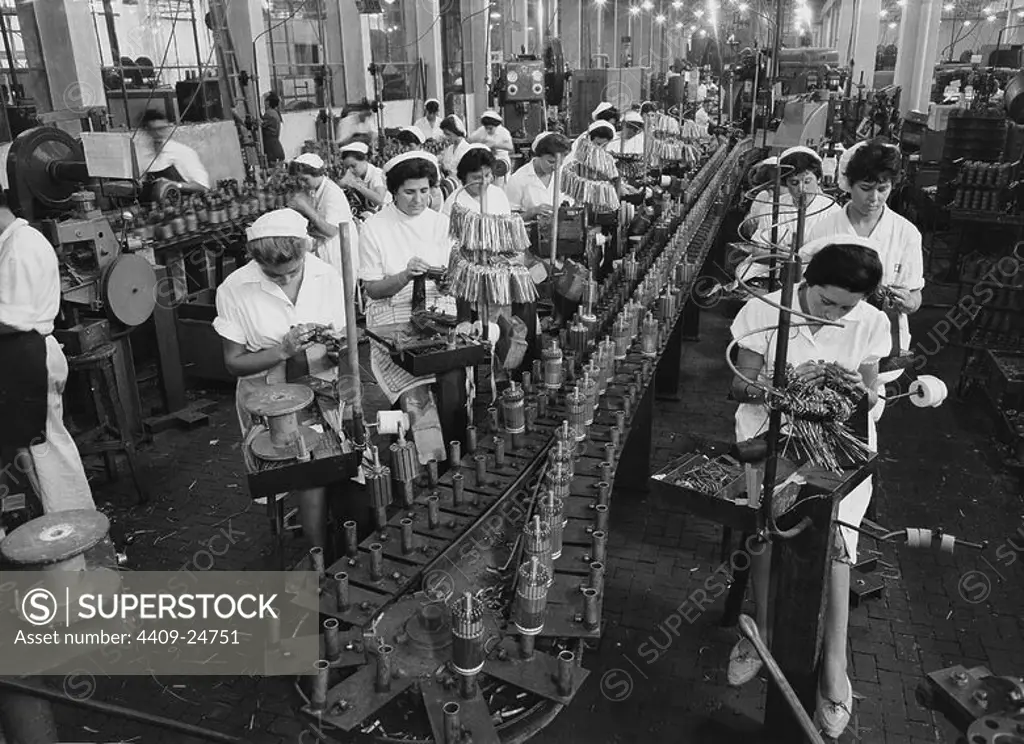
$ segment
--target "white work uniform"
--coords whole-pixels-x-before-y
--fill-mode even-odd
[[[444,140],[444,133],[440,126],[441,120],[440,116],[435,117],[433,124],[425,115],[415,122],[414,126],[419,129],[427,140]]]
[[[869,361],[878,360],[888,355],[891,348],[890,324],[884,313],[863,301],[857,304],[851,312],[841,319],[842,327],[824,326],[814,333],[806,326],[795,327],[790,334],[787,359],[795,367],[807,362],[833,362],[855,371]],[[779,311],[756,297],[747,302],[733,321],[731,331],[739,346],[762,356],[764,363],[758,375],[760,383],[770,385],[775,357]],[[740,403],[735,414],[735,439],[740,442],[759,436],[767,430],[770,412],[763,403]],[[859,527],[872,495],[872,482],[869,478],[841,501],[838,519]],[[843,528],[842,533],[851,559],[856,561],[857,533]],[[874,418],[868,416],[868,446],[874,451],[878,449]],[[782,291],[776,291],[765,296],[777,304],[781,303]],[[800,311],[799,292],[794,290],[792,308]],[[756,330],[769,327],[777,330],[751,333]]]
[[[707,133],[708,128],[711,119],[709,113],[701,106],[699,106],[694,115],[694,123],[700,128],[702,135]]]
[[[293,326],[305,323],[332,325],[339,331],[343,331],[346,322],[343,281],[340,273],[314,255],[306,254],[303,277],[295,303],[290,301],[282,288],[264,274],[256,261],[251,261],[229,275],[216,291],[217,316],[212,325],[221,337],[242,345],[250,352],[258,352],[278,345]],[[286,382],[286,362],[282,362],[268,370],[238,379],[236,390],[236,407],[243,436],[254,423],[243,405],[246,397],[262,387]],[[324,374],[333,368],[325,346],[316,344],[305,351],[310,374]]]
[[[0,235],[0,323],[22,332],[35,332],[45,337],[47,377],[47,411],[45,425],[46,442],[30,445],[28,449],[38,480],[40,501],[46,513],[76,509],[96,509],[78,449],[63,420],[63,394],[68,375],[68,364],[59,344],[53,336],[54,320],[60,309],[61,285],[58,260],[54,249],[44,236],[22,219],[15,219]],[[7,365],[16,360],[2,360]]]
[[[346,224],[353,260],[353,268],[358,272],[358,242],[359,236],[353,217],[350,204],[342,188],[328,177],[324,177],[320,184],[312,194],[313,205],[318,216],[332,226],[337,226],[342,223]],[[340,275],[342,271],[341,238],[340,233],[330,238],[319,238],[314,239],[313,254],[334,268]]]
[[[491,148],[493,153],[496,158],[503,161],[511,168],[511,153],[515,147],[510,131],[502,125],[498,125],[495,129],[494,134],[490,135],[483,126],[478,127],[468,138],[470,143],[483,144]]]
[[[530,161],[514,172],[508,179],[505,188],[505,193],[512,210],[522,212],[544,205],[553,206],[554,198],[554,174],[549,174],[549,179],[547,185],[535,171],[534,159]],[[560,202],[568,201],[568,197],[563,194]]]
[[[757,217],[759,225],[751,241],[767,249],[771,247],[772,212],[772,193],[770,189],[759,193],[751,210],[750,217]],[[804,244],[808,242],[811,229],[833,215],[842,211],[831,198],[818,192],[807,204],[805,211]],[[782,190],[778,213],[778,226],[776,236],[780,245],[789,245],[794,237],[797,220],[797,208],[788,190]],[[747,281],[757,277],[769,276],[770,266],[765,262],[748,259],[737,268],[736,275]],[[762,194],[766,195],[764,199],[760,199]]]
[[[454,145],[449,144],[443,151],[439,161],[442,169],[445,173],[453,178],[457,178],[457,170],[458,164],[462,157],[470,147],[470,143],[464,138]]]
[[[912,223],[885,206],[881,217],[872,232],[867,238],[875,247],[883,266],[882,284],[888,286],[898,286],[910,290],[921,290],[925,285],[921,233]],[[813,226],[807,227],[805,244],[817,239],[846,234],[857,235],[849,219],[848,204],[845,208],[833,210],[823,219],[816,221]],[[909,350],[911,341],[908,319],[904,313],[899,316],[899,337],[902,352]],[[801,257],[805,263],[811,256],[802,252]]]
[[[338,142],[344,144],[354,140],[358,135],[363,135],[369,138],[371,148],[376,148],[379,133],[375,119],[372,115],[362,118],[362,113],[353,113],[342,119],[339,128]]]
[[[209,175],[198,154],[190,147],[174,140],[166,140],[158,154],[152,146],[147,147],[143,146],[139,154],[140,162],[144,167],[144,173],[156,173],[173,166],[184,180],[197,183],[207,188],[211,188],[211,181]]]
[[[507,216],[512,214],[512,208],[508,198],[503,190],[498,186],[490,185],[486,193],[486,213],[492,215],[503,215]],[[481,201],[471,195],[465,190],[459,190],[446,199],[441,211],[446,215],[450,215],[453,207],[456,203],[470,211],[479,213],[481,209]]]
[[[449,237],[449,219],[447,215],[428,209],[415,216],[406,215],[393,204],[388,204],[364,223],[360,243],[360,279],[367,282],[380,280],[404,271],[412,257],[419,257],[433,267],[448,267],[453,240]],[[394,363],[385,347],[374,341],[371,345],[371,368],[379,385],[393,405],[404,392],[434,381],[434,376],[414,377]],[[368,301],[366,315],[368,328],[406,322],[411,318],[413,282],[409,283],[392,297]],[[427,308],[434,306],[446,313],[455,314],[455,300],[437,293],[434,282],[427,280]]]
[[[382,169],[368,162],[366,174],[362,178],[363,181],[369,188],[382,195],[386,193],[386,183],[383,171]]]

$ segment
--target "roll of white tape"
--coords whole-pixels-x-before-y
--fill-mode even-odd
[[[408,414],[402,411],[389,411],[378,411],[378,432],[381,434],[398,435],[399,424],[406,432],[410,430]]]
[[[919,547],[919,530],[915,528],[906,528],[906,538],[907,546],[911,548],[915,548]]]
[[[918,407],[935,407],[943,401],[941,382],[937,378],[930,376],[921,376],[911,384],[909,391],[911,400],[914,405]]]
[[[919,529],[919,535],[920,547],[929,548],[931,545],[933,537],[933,532],[929,529]]]
[[[952,554],[954,550],[956,538],[952,535],[944,534],[941,536],[940,547],[941,552]]]
[[[670,187],[671,183],[671,176],[662,176],[661,181],[661,187],[666,189]]]

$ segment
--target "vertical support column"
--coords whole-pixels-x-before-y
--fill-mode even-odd
[[[44,68],[49,98],[40,98],[35,101],[40,109],[57,112],[68,111],[84,114],[93,107],[106,105],[100,65],[100,55],[91,14],[91,5],[73,0],[53,0],[43,3],[16,3],[20,26],[26,38],[26,49],[29,65]],[[35,94],[42,92],[42,85],[25,75],[27,92]],[[78,122],[73,121],[68,128],[78,132]],[[35,31],[33,43],[29,43],[28,37],[32,36],[31,28]]]
[[[833,13],[837,15],[837,30],[835,42],[839,57],[840,64],[844,66],[848,64],[854,53],[854,36],[857,32],[856,20],[854,10],[855,0],[844,0],[833,7]],[[854,69],[854,84],[856,84],[859,75],[858,71]]]
[[[426,78],[426,98],[436,98],[440,100],[443,96],[442,52],[441,37],[442,24],[436,21],[441,15],[439,0],[407,0],[406,8],[412,5],[415,11],[416,29],[421,37],[417,43],[418,57],[424,61]],[[420,114],[416,111],[413,118],[417,118]]]
[[[325,39],[325,45],[330,52],[329,65],[331,75],[330,86],[328,93],[328,101],[333,100],[336,107],[343,107],[347,100],[347,73],[349,69],[345,46],[342,41],[343,20],[342,15],[342,3],[336,2],[326,2]],[[437,64],[427,57],[428,69],[431,64]]]
[[[911,110],[927,110],[934,64],[936,60],[942,9],[942,0],[909,0],[903,9],[894,79],[894,84],[902,87],[900,99],[900,113],[903,117]]]
[[[879,25],[878,20],[881,9],[880,0],[859,0],[857,17],[854,23],[855,32],[854,36],[853,53],[855,82],[859,82],[863,72],[863,82],[869,89],[873,89],[873,82],[876,65],[876,58],[879,35]]]
[[[467,87],[465,121],[468,131],[473,131],[477,125],[477,118],[487,107],[486,72],[488,61],[488,51],[484,43],[489,22],[489,0],[463,0],[462,5],[463,14],[462,19],[465,48],[465,58],[464,83]]]
[[[244,2],[228,2],[224,4],[229,31],[239,70],[248,72],[254,76],[258,75],[258,86],[252,82],[245,88],[251,115],[256,116],[262,112],[261,97],[270,92],[270,66],[267,35],[260,36],[266,29],[262,0],[248,0]],[[201,6],[197,5],[197,20],[202,25]],[[261,37],[253,43],[257,36]]]
[[[368,18],[358,13],[354,0],[344,0],[338,3],[328,3],[328,8],[336,5],[338,16],[338,24],[331,23],[331,14],[328,18],[327,31],[327,43],[330,49],[341,49],[340,57],[344,65],[343,75],[344,81],[343,96],[336,95],[335,100],[340,105],[347,102],[356,102],[365,97],[370,98],[373,94],[372,80],[367,70],[370,63]]]

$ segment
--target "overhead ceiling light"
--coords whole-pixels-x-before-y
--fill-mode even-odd
[[[662,14],[658,14],[660,15],[656,16],[655,21],[659,24],[663,24],[666,20],[666,16]]]
[[[745,12],[749,9],[749,5],[747,3],[743,2],[739,4],[738,8],[741,12]]]
[[[651,0],[645,0],[642,4],[643,10],[648,11],[652,10],[654,6]]]
[[[989,22],[993,22],[996,20],[996,16],[994,15],[991,15],[987,16],[987,21]]]
[[[883,9],[879,12],[879,16],[884,19],[888,16],[888,11],[884,9]]]
[[[972,22],[969,20],[965,20],[963,23],[964,27],[968,27],[971,26]]]
[[[954,10],[956,6],[952,3],[946,3],[943,7],[944,11],[950,12]]]
[[[890,22],[888,25],[888,28],[893,29],[895,29],[896,28],[898,24],[894,22]]]
[[[678,22],[674,25],[677,30],[681,30],[683,28],[684,24],[682,22]]]

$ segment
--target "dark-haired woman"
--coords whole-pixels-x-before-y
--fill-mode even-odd
[[[413,280],[433,268],[448,267],[452,244],[447,216],[429,208],[432,190],[438,185],[438,160],[428,153],[413,151],[395,157],[384,166],[385,179],[393,200],[364,223],[360,239],[360,276],[368,302],[366,311],[367,327],[406,322],[412,317]],[[395,364],[386,349],[375,343],[371,347],[371,368],[384,393],[394,405],[405,392],[434,381],[433,376],[414,377]],[[426,281],[426,308],[436,306],[454,316],[456,306],[451,298],[439,293],[433,281]]]
[[[288,206],[306,217],[315,240],[312,249],[315,255],[333,267],[340,274],[342,270],[340,224],[347,226],[350,248],[355,258],[358,235],[348,199],[341,187],[326,175],[326,166],[322,158],[314,153],[305,153],[289,163],[289,173],[297,179],[304,190],[291,195]]]
[[[426,101],[424,105],[424,116],[419,119],[415,122],[414,126],[420,130],[423,135],[424,141],[429,139],[436,140],[440,140],[444,139],[444,133],[440,126],[440,103],[437,99],[431,98]]]
[[[249,263],[230,274],[216,291],[217,316],[212,324],[222,339],[224,361],[228,372],[237,377],[236,406],[243,435],[247,435],[255,423],[245,409],[245,398],[265,386],[330,372],[332,366],[324,346],[310,341],[315,324],[332,325],[339,330],[345,327],[343,282],[339,272],[309,252],[308,220],[290,208],[268,213],[257,219],[247,231]],[[300,519],[304,532],[316,547],[324,547],[326,523],[325,490],[320,488],[300,491]]]
[[[882,277],[882,266],[875,251],[865,241],[855,236],[838,236],[815,252],[794,295],[792,308],[821,319],[842,322],[842,326],[802,326],[794,328],[788,343],[788,359],[800,377],[812,382],[824,378],[823,362],[832,362],[844,368],[850,381],[865,392],[870,407],[877,401],[876,384],[879,360],[887,355],[892,345],[887,316],[864,300],[875,291]],[[846,652],[849,591],[849,566],[856,559],[857,533],[843,528],[833,560],[827,607],[822,663],[819,679],[816,721],[827,735],[837,739],[849,722],[852,706],[852,692],[848,678]],[[732,323],[732,336],[739,341],[737,368],[746,378],[770,384],[776,351],[779,311],[755,297],[746,304]],[[733,396],[741,402],[736,413],[736,439],[741,442],[760,436],[767,430],[769,418],[764,391],[738,376],[732,382]],[[762,638],[768,639],[768,585],[770,566],[770,545],[751,557],[757,625]],[[750,642],[743,638],[730,653],[728,676],[731,685],[741,685],[755,677],[762,664]],[[845,497],[838,508],[840,520],[859,527],[871,497],[870,478]],[[868,445],[876,448],[874,422],[868,418]],[[765,296],[780,304],[780,291]]]
[[[266,99],[266,108],[262,123],[262,128],[264,151],[269,165],[273,166],[277,163],[284,161],[285,155],[280,139],[283,122],[282,116],[279,110],[280,98],[276,93],[270,93]]]
[[[475,212],[481,212],[484,206],[487,214],[500,215],[511,215],[512,210],[505,192],[494,184],[494,169],[498,161],[487,145],[477,143],[468,145],[457,166],[456,171],[457,179],[465,186],[446,199],[441,211],[445,214],[451,214],[452,208],[457,204]],[[482,204],[485,196],[486,204]]]
[[[525,220],[551,215],[554,201],[554,173],[557,166],[559,155],[566,155],[572,146],[564,136],[554,132],[544,132],[536,137],[531,148],[533,155],[531,161],[522,166],[509,177],[505,189],[512,211],[521,212]],[[606,124],[607,128],[614,134],[614,128]],[[569,200],[563,194],[562,201]]]
[[[924,277],[921,233],[912,223],[886,206],[886,201],[899,177],[902,163],[900,152],[895,146],[876,140],[859,143],[845,152],[839,163],[838,185],[851,196],[845,207],[813,225],[806,233],[808,240],[851,234],[867,239],[877,252],[883,267],[882,286],[886,287],[893,306],[886,309],[895,320],[893,354],[909,351],[911,341],[908,318],[921,307]],[[883,385],[898,378],[903,370],[882,372],[878,381]],[[882,415],[884,400],[873,413],[876,419]],[[811,254],[805,249],[802,256],[807,259]]]
[[[442,153],[439,164],[443,174],[454,178],[457,170],[459,161],[469,146],[467,139],[467,130],[460,117],[456,115],[448,115],[441,121],[440,128],[444,135],[447,145]]]

